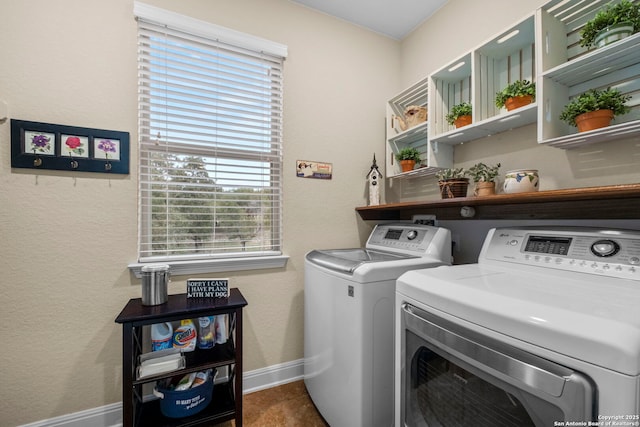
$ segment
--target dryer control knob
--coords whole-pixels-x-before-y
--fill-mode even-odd
[[[407,232],[407,237],[409,240],[413,240],[418,236],[418,232],[415,230],[411,230]]]
[[[620,246],[615,242],[611,240],[599,240],[591,245],[591,252],[595,255],[601,257],[607,257],[615,255],[620,249]]]

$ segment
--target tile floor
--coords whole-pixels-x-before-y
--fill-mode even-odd
[[[243,402],[243,426],[248,427],[329,427],[315,408],[307,392],[303,381],[297,381],[288,384],[244,395]],[[232,421],[217,425],[220,427],[232,427],[236,424]]]

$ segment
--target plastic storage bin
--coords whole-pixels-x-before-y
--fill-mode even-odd
[[[159,385],[154,388],[153,394],[160,398],[160,408],[163,415],[170,418],[181,418],[197,414],[206,408],[211,403],[215,377],[217,372],[213,371],[205,383],[197,387],[182,391],[178,391],[170,390]]]

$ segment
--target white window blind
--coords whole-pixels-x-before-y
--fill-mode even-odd
[[[138,16],[139,120],[140,149],[139,156],[139,261],[184,260],[275,255],[281,254],[282,162],[282,71],[284,57],[229,44],[218,40],[147,20]]]

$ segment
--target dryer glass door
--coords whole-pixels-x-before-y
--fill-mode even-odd
[[[463,328],[408,304],[403,304],[402,318],[404,357],[402,372],[402,386],[401,407],[404,426],[413,427],[528,427],[563,425],[565,421],[595,422],[595,388],[587,377],[572,370]]]

